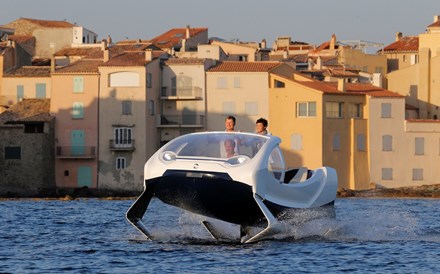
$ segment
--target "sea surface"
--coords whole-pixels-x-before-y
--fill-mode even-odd
[[[231,240],[216,242],[199,223],[201,217],[164,204],[157,200],[153,200],[144,218],[146,224],[158,240],[150,241],[125,220],[125,213],[135,200],[78,199],[73,201],[51,200],[16,200],[0,202],[0,273],[342,273],[440,273],[440,199],[377,199],[343,198],[335,201],[336,219],[317,219],[285,225],[283,232],[272,239],[252,244],[240,244],[235,237],[236,228],[230,224],[217,223],[230,233]]]

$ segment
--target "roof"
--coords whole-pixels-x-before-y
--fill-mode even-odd
[[[428,28],[435,27],[440,27],[440,20],[437,20],[437,21],[427,26]]]
[[[4,77],[50,77],[51,75],[51,70],[50,66],[23,66],[8,72],[4,74]]]
[[[174,28],[150,40],[151,42],[155,44],[161,48],[171,48],[177,45],[181,42],[181,40],[186,38],[186,32],[187,28]],[[189,28],[189,31],[190,37],[196,36],[197,35],[208,30],[208,28]]]
[[[164,62],[166,66],[167,65],[204,65],[205,59],[195,58],[170,58]]]
[[[8,40],[11,40],[16,42],[17,43],[23,43],[28,41],[35,40],[35,38],[34,36],[26,35],[9,35],[8,38]]]
[[[274,68],[282,64],[283,63],[277,62],[265,62],[261,61],[255,62],[251,62],[229,61],[224,61],[222,62],[218,62],[217,65],[208,70],[210,72],[268,72]]]
[[[405,36],[403,37],[397,41],[388,45],[388,46],[384,47],[383,52],[403,52],[414,51],[418,51],[419,47],[419,40],[418,36]]]
[[[126,52],[112,58],[108,61],[102,64],[102,66],[144,66],[150,61],[146,61],[144,52]]]
[[[65,74],[82,73],[80,74],[89,73],[98,73],[99,71],[98,67],[103,64],[103,60],[79,60],[61,68],[56,70],[53,74],[62,74],[67,73]]]
[[[42,27],[55,28],[71,28],[77,26],[66,21],[46,20],[35,19],[29,18],[21,18],[15,21],[23,20],[34,24],[38,25]]]
[[[103,58],[103,52],[101,48],[99,47],[72,47],[68,48],[65,48],[55,53],[55,56],[77,56],[91,58]]]
[[[297,82],[303,85],[320,91],[328,95],[367,95],[373,97],[387,97],[402,98],[405,97],[395,92],[390,91],[370,84],[360,83],[346,83],[346,91],[344,92],[338,90],[337,83],[333,82],[306,81],[299,81]]]
[[[4,124],[10,122],[44,122],[52,120],[54,117],[50,115],[50,99],[24,99],[17,103],[12,106],[7,110],[0,114],[0,124]]]

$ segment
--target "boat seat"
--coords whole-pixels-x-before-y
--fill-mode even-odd
[[[298,183],[303,181],[307,179],[308,177],[308,168],[306,167],[299,167],[296,173],[293,177],[289,182],[290,183]]]

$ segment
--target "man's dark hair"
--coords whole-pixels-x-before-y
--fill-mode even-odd
[[[226,120],[230,119],[231,120],[232,120],[235,126],[236,122],[236,118],[234,116],[230,115],[231,116],[227,116]]]
[[[264,127],[267,127],[268,125],[268,121],[265,119],[261,117],[262,118],[260,118],[256,121],[256,125],[258,123],[262,123]]]

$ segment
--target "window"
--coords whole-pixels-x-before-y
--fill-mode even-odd
[[[146,78],[146,82],[147,88],[151,88],[152,86],[152,73],[147,73]]]
[[[410,56],[411,60],[410,59],[410,64],[413,65],[419,63],[419,56],[416,54],[414,54]]]
[[[140,80],[139,73],[133,72],[117,72],[109,75],[109,86],[112,87],[139,87],[140,85]]]
[[[302,146],[302,135],[300,134],[292,134],[290,140],[291,138],[291,149],[295,151],[299,151],[303,149]]]
[[[416,137],[415,140],[415,155],[424,155],[424,138],[422,137]]]
[[[130,101],[122,101],[122,115],[132,115],[132,102]]]
[[[36,86],[36,98],[46,98],[46,84],[44,83],[37,83]]]
[[[274,87],[277,88],[285,88],[285,83],[281,81],[275,80],[274,83]]]
[[[132,143],[132,129],[127,127],[122,127],[124,128],[115,128],[114,132],[115,134],[115,145],[120,146],[127,145],[131,145]]]
[[[333,136],[332,141],[332,145],[333,147],[332,146],[333,151],[340,151],[341,149],[341,138],[339,133],[334,133]]]
[[[76,93],[83,93],[84,91],[84,81],[82,76],[76,76],[78,77],[73,77],[73,92]]]
[[[405,56],[404,54],[402,58],[403,62],[406,62],[407,58],[406,54]]]
[[[21,102],[19,101],[24,98],[24,86],[22,85],[17,85],[17,102]]]
[[[326,105],[326,117],[329,118],[343,118],[343,109],[344,103],[342,102],[327,102]]]
[[[149,100],[149,112],[150,116],[154,116],[155,114],[155,107],[154,100]]]
[[[422,181],[423,179],[423,169],[421,168],[413,168],[412,171],[412,180],[415,181]]]
[[[241,77],[234,77],[234,88],[239,88],[241,87],[240,78]]]
[[[358,151],[366,151],[366,146],[365,135],[363,134],[357,134],[356,140],[357,148]]]
[[[223,102],[223,114],[226,115],[236,115],[235,112],[235,102]]]
[[[246,115],[253,116],[259,115],[258,114],[258,103],[256,102],[246,102],[245,105],[245,111]]]
[[[362,118],[362,104],[358,103],[350,103],[348,106],[349,117],[354,118]]]
[[[379,73],[382,74],[383,72],[383,67],[375,67],[375,73]]]
[[[118,170],[125,169],[126,167],[126,158],[124,157],[117,157],[116,160],[116,169]]]
[[[192,77],[187,76],[183,75],[179,75],[179,76],[174,77],[171,79],[172,83],[172,95],[183,96],[194,96],[193,91],[192,93],[193,85],[192,83],[193,81]]]
[[[391,168],[382,168],[382,179],[385,180],[392,180],[393,178],[393,169]]]
[[[316,102],[298,102],[297,105],[297,117],[316,117]]]
[[[381,106],[381,118],[391,118],[391,103],[382,103]]]
[[[226,89],[227,87],[227,78],[225,77],[221,77],[217,78],[217,88],[222,89]]]
[[[17,146],[13,147],[6,147],[4,148],[5,156],[5,160],[16,159],[21,159],[21,147]]]
[[[393,139],[391,135],[383,135],[382,138],[382,151],[392,151],[392,139]]]
[[[73,103],[72,112],[72,119],[82,119],[84,118],[84,114],[83,103],[81,102],[75,102]]]

